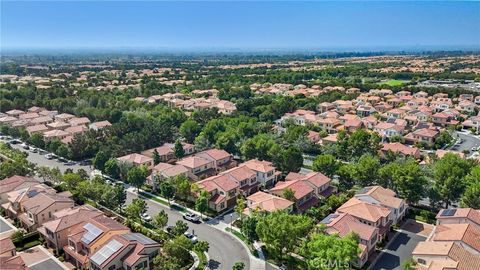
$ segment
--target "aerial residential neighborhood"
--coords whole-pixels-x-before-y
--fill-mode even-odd
[[[1,3],[0,80],[0,270],[425,270],[480,270],[480,67],[479,2],[349,1],[5,1]]]

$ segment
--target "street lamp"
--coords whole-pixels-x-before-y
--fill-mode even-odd
[[[233,213],[231,213],[230,216],[231,220],[230,225],[231,232],[233,232],[232,226],[233,222]]]

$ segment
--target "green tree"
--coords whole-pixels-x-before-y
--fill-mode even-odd
[[[235,262],[232,268],[232,270],[244,270],[245,268],[245,264],[242,262]]]
[[[295,192],[290,188],[286,188],[282,193],[283,197],[288,200],[294,202],[296,201],[295,194]]]
[[[209,193],[205,191],[203,191],[199,194],[201,195],[196,199],[195,204],[195,209],[201,213],[201,215],[207,211],[209,206],[208,207]]]
[[[189,262],[191,258],[189,251],[192,250],[193,246],[192,242],[183,235],[179,235],[174,238],[170,241],[166,241],[163,247],[163,251],[167,257],[172,258],[179,263],[179,265],[185,266]],[[177,268],[180,269],[182,268]]]
[[[355,165],[353,164],[347,164],[339,166],[337,172],[339,183],[339,188],[342,190],[347,190],[351,189],[354,185],[355,184],[354,175]]]
[[[167,213],[163,210],[160,211],[160,212],[155,215],[153,219],[153,223],[156,227],[160,229],[165,227],[167,225],[168,221],[168,217]]]
[[[80,176],[80,175],[73,173],[67,173],[63,175],[63,181],[66,185],[67,190],[71,190],[75,189],[78,184],[83,181],[84,181]]]
[[[134,166],[129,169],[127,176],[127,182],[132,185],[136,187],[138,191],[141,186],[145,183],[147,175],[147,173],[146,169],[141,167]]]
[[[209,248],[209,243],[206,241],[199,241],[194,245],[193,249],[198,252],[205,253],[203,252],[208,252]]]
[[[180,134],[190,143],[193,143],[197,135],[200,133],[201,129],[200,125],[195,121],[191,119],[188,119],[184,122],[183,122],[179,129]]]
[[[174,197],[175,193],[175,189],[173,185],[169,182],[171,181],[162,181],[159,186],[159,190],[161,195],[168,200],[168,204],[170,205],[170,200]]]
[[[326,175],[330,177],[332,177],[336,172],[339,166],[337,165],[339,165],[336,159],[333,155],[327,154],[323,154],[325,155],[318,155],[315,159],[312,167],[314,171],[321,172]]]
[[[254,215],[250,215],[243,219],[241,229],[242,234],[244,235],[249,243],[253,243],[254,241],[258,240],[258,236],[256,232],[256,228],[258,221],[257,217]]]
[[[469,185],[466,189],[464,193],[461,198],[461,203],[462,207],[477,209],[480,209],[480,181],[477,182]]]
[[[285,150],[281,151],[283,150],[274,151],[280,154],[275,156],[274,155],[273,160],[277,166],[281,171],[285,173],[292,172],[298,172],[301,168],[303,165],[303,156],[301,152],[298,148],[292,147],[290,147]]]
[[[358,255],[361,251],[358,245],[359,241],[358,235],[350,234],[341,238],[336,234],[331,235],[322,233],[317,233],[312,235],[302,248],[301,253],[307,260],[308,269],[317,270],[331,270],[350,269],[355,261],[358,260]]]
[[[234,208],[235,213],[239,216],[241,221],[243,221],[243,212],[246,207],[246,200],[242,197],[238,198],[237,198],[235,207]]]
[[[35,133],[31,135],[28,140],[28,143],[33,145],[39,148],[45,148],[45,142],[42,135],[39,133]]]
[[[109,155],[108,155],[103,151],[99,151],[95,156],[92,161],[92,163],[94,167],[95,168],[102,171],[104,170],[105,163],[109,160]]]
[[[259,217],[256,231],[260,240],[265,244],[270,254],[277,258],[283,259],[283,255],[292,252],[297,244],[299,243],[301,238],[308,234],[312,227],[312,220],[306,216],[298,215],[292,215],[283,211],[276,211],[265,216]]]
[[[181,143],[179,140],[176,140],[175,144],[174,145],[174,154],[175,158],[179,159],[183,157],[185,154],[185,152]]]
[[[65,158],[69,158],[71,157],[70,152],[67,146],[63,144],[62,144],[56,149],[55,153],[60,156]]]
[[[177,220],[174,226],[171,231],[172,234],[178,236],[183,235],[188,229],[188,224],[181,220]]]
[[[174,187],[176,192],[176,195],[180,197],[180,198],[187,199],[187,198],[190,194],[192,189],[192,184],[186,176],[180,175],[182,176],[177,176],[170,180]]]
[[[146,204],[144,200],[140,199],[133,199],[132,203],[129,204],[125,209],[125,215],[130,219],[136,222],[141,222],[141,214],[145,212],[146,210]]]
[[[153,154],[153,159],[154,165],[156,165],[160,163],[161,161],[160,155],[159,154],[157,150],[158,149],[154,149]]]
[[[472,162],[464,159],[455,154],[447,153],[444,157],[436,161],[433,166],[433,177],[435,182],[434,186],[445,204],[445,208],[448,208],[451,202],[459,199],[464,191],[465,185],[463,179],[470,171],[472,167]]]
[[[378,171],[380,164],[379,159],[369,154],[366,154],[361,156],[357,163],[355,164],[355,168],[353,172],[353,176],[359,185],[364,186],[369,186],[377,181]]]
[[[120,171],[119,164],[117,160],[118,159],[110,159],[105,163],[104,168],[104,170],[106,174],[115,179],[119,179],[120,175]]]

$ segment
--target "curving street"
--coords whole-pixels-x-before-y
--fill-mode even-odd
[[[210,258],[209,265],[211,269],[223,269],[227,270],[231,269],[235,262],[241,261],[245,263],[245,269],[251,269],[249,255],[241,243],[233,236],[203,222],[198,224],[186,221],[189,226],[189,231],[191,234],[193,229],[195,235],[201,240],[207,241],[210,244],[208,253]],[[177,220],[183,220],[182,213],[171,209],[166,205],[144,198],[148,206],[147,213],[152,217],[163,209],[169,216],[168,225],[174,225]],[[134,188],[129,188],[127,191],[127,203],[134,199],[139,197],[132,189]]]

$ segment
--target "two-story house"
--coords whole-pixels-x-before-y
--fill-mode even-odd
[[[48,247],[54,249],[58,252],[64,248],[68,243],[68,236],[73,228],[80,223],[85,222],[93,218],[104,214],[101,211],[88,205],[83,205],[70,208],[59,211],[53,214],[54,215],[54,219],[45,223],[37,229],[40,234],[42,234],[45,240]]]
[[[331,186],[331,179],[323,174],[319,172],[311,172],[306,174],[302,174],[293,172],[290,172],[285,179],[287,181],[303,181],[313,189],[316,197],[320,199],[325,199],[338,190],[335,187]]]
[[[294,209],[298,212],[303,213],[311,207],[318,205],[319,201],[318,197],[316,196],[315,189],[310,186],[309,184],[304,181],[300,180],[293,180],[289,181],[283,181],[277,182],[277,184],[269,190],[269,193],[282,197],[286,199],[293,199],[284,196],[287,194],[287,190],[291,190],[293,193],[293,198],[295,205]]]
[[[243,212],[243,214],[248,215],[255,211],[271,213],[271,212],[278,211],[283,210],[281,211],[292,212],[293,210],[293,206],[294,202],[288,200],[281,197],[270,194],[262,191],[259,191],[251,195],[246,198],[246,207]]]
[[[37,180],[33,178],[22,176],[15,175],[10,177],[0,180],[0,204],[4,205],[4,203],[8,202],[8,193],[12,192],[12,191],[24,189],[33,186],[40,184],[41,183]]]
[[[149,238],[139,233],[127,233],[113,236],[113,237],[94,253],[90,257],[90,269],[95,270],[117,270],[121,269],[125,270],[140,269],[150,270],[153,269],[153,259],[159,254],[160,248],[160,244]]]
[[[452,209],[446,209],[440,210],[436,217],[437,221],[437,225],[450,224],[471,224],[480,228],[480,210],[476,209],[468,208],[456,208]]]
[[[74,203],[72,199],[59,194],[43,193],[43,192],[35,195],[25,202],[24,202],[22,207],[21,212],[17,217],[20,221],[25,229],[29,231],[35,230],[39,227],[44,223],[53,219],[54,218],[53,214],[58,211],[68,208],[73,207]]]
[[[260,184],[260,186],[264,187],[268,187],[272,186],[276,183],[277,179],[281,172],[277,172],[276,169],[271,162],[267,161],[260,161],[256,159],[252,159],[245,162],[239,165],[240,166],[245,166],[257,173],[256,174],[257,180]]]
[[[120,157],[116,159],[120,162],[122,162],[132,166],[146,166],[150,170],[153,166],[153,159],[150,157],[141,154],[133,153],[134,154],[130,154]]]
[[[189,156],[185,158],[178,160],[176,164],[187,168],[188,172],[187,174],[190,179],[197,181],[216,174],[215,166],[213,161],[202,157],[196,156]]]
[[[435,143],[435,139],[439,136],[439,132],[436,130],[426,128],[422,128],[414,131],[408,134],[404,137],[406,142],[413,143],[418,143],[425,144],[429,146],[431,146]]]
[[[379,237],[378,241],[384,239],[392,224],[391,210],[385,207],[379,205],[375,205],[358,199],[353,197],[337,209],[337,213],[344,213],[349,214],[360,222],[378,229],[378,233]]]
[[[393,224],[397,224],[401,220],[404,218],[406,211],[407,206],[406,202],[402,199],[398,198],[396,194],[393,190],[381,187],[382,186],[368,186],[370,187],[365,187],[360,190],[355,194],[355,198],[359,199],[359,200],[384,207],[390,209],[392,214],[390,216],[392,220]]]
[[[78,269],[87,269],[89,266],[89,257],[102,247],[104,243],[110,240],[111,237],[115,235],[128,233],[130,232],[129,228],[106,216],[100,215],[75,225],[69,232],[67,238],[68,244],[63,247],[66,256],[65,259],[73,264]]]
[[[357,267],[363,267],[369,258],[375,250],[376,245],[378,241],[378,229],[374,227],[365,224],[361,222],[354,217],[349,214],[343,213],[335,213],[329,215],[320,222],[320,226],[325,226],[325,232],[329,234],[337,234],[341,237],[345,237],[347,235],[351,233],[356,233],[359,237],[359,247],[361,252],[358,256],[358,260],[356,264]]]
[[[230,179],[228,175],[220,175],[216,176],[213,176],[197,182],[198,187],[203,190],[204,190],[210,194],[209,207],[216,212],[220,212],[230,208],[234,206],[238,195],[239,183]]]
[[[224,150],[218,149],[210,149],[197,153],[196,156],[199,157],[204,158],[204,159],[212,161],[213,163],[214,168],[219,172],[223,171],[227,169],[232,168],[236,165],[235,161],[233,159],[233,155]]]

